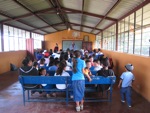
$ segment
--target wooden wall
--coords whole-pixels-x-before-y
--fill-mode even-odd
[[[83,32],[81,32],[79,37],[74,38],[73,33],[75,30],[69,30],[71,31],[65,30],[63,31],[62,31],[46,35],[45,36],[45,49],[49,50],[50,49],[54,49],[56,43],[58,43],[59,47],[59,49],[62,49],[62,41],[65,40],[83,40],[84,35],[85,36],[89,36],[89,42],[90,40],[93,44],[92,43],[92,48],[94,48],[95,44],[94,46],[95,42],[94,44],[96,37],[95,35]]]
[[[113,59],[113,60],[115,67],[114,65],[114,70],[116,74],[116,76],[120,77],[120,76],[125,70],[124,66],[128,63],[129,63],[133,64],[134,68],[133,72],[135,76],[135,80],[133,84],[133,86],[134,90],[144,97],[150,102],[150,57],[147,57],[135,55],[124,53],[117,52],[111,51],[103,50],[103,52],[106,56],[114,58]]]
[[[0,74],[10,71],[10,63],[14,64],[18,67],[20,67],[22,65],[22,61],[26,56],[26,51],[24,50],[25,51],[20,51],[6,52],[0,52]]]

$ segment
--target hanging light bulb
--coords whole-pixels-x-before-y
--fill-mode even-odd
[[[69,26],[68,31],[70,31],[70,27]]]

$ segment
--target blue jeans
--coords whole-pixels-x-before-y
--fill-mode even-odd
[[[126,101],[127,101],[128,106],[131,106],[131,90],[132,90],[132,87],[129,86],[128,87],[122,87],[120,93],[121,93],[121,100],[123,100],[124,101],[125,100],[125,96],[126,96]],[[126,95],[124,96],[124,95]]]

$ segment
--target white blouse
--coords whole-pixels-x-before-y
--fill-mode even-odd
[[[66,85],[64,84],[56,84],[56,88],[58,89],[62,89],[60,90],[65,89],[66,89]],[[55,72],[54,76],[70,76],[69,73],[63,70],[62,75],[56,75],[56,74]]]

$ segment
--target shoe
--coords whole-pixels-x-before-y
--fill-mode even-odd
[[[56,93],[52,93],[51,95],[52,97],[56,97]]]
[[[70,98],[73,99],[73,95],[70,95]]]
[[[83,105],[80,105],[80,110],[83,110],[84,106],[83,108]]]
[[[81,111],[80,110],[80,106],[77,106],[76,109],[77,112]]]
[[[129,105],[127,106],[130,108],[133,106]]]
[[[123,100],[120,101],[123,103],[125,103],[125,101]]]
[[[36,92],[31,91],[31,96],[34,96],[32,95]]]
[[[46,94],[46,97],[49,98],[51,97],[50,94]]]

